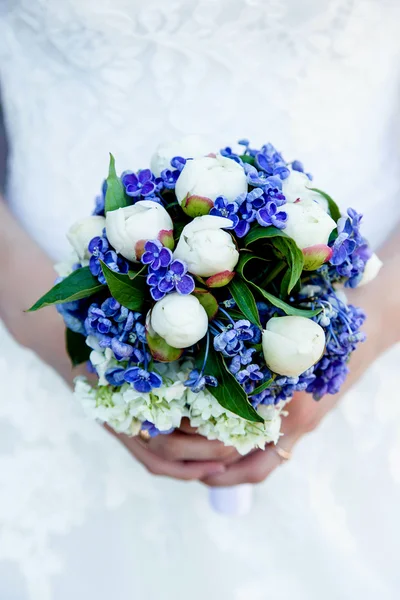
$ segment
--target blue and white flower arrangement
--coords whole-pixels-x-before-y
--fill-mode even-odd
[[[185,416],[201,435],[235,446],[242,454],[278,441],[284,408],[296,391],[307,391],[317,400],[339,391],[347,375],[350,355],[365,338],[361,330],[365,317],[361,310],[347,303],[342,288],[359,286],[376,276],[381,264],[360,232],[361,216],[351,209],[343,216],[330,196],[315,187],[299,161],[287,162],[270,143],[253,150],[247,140],[240,140],[237,153],[229,147],[207,155],[203,144],[193,137],[160,146],[147,169],[117,175],[113,156],[93,215],[80,220],[67,232],[75,256],[61,268],[59,281],[29,310],[33,311],[55,303],[67,326],[67,346],[73,365],[87,361],[90,370],[98,375],[95,386],[84,378],[77,378],[75,394],[90,416],[124,434],[135,435],[144,430],[151,436],[172,432]]]

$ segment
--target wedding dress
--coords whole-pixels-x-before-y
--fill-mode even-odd
[[[119,171],[146,165],[157,142],[193,131],[209,137],[211,149],[217,149],[246,135],[255,145],[270,140],[290,159],[299,158],[315,176],[315,182],[345,206],[354,206],[365,214],[365,232],[377,247],[400,217],[400,44],[398,32],[400,4],[397,0],[60,0],[0,0],[0,66],[4,108],[10,145],[7,199],[21,223],[54,259],[61,259],[68,247],[63,233],[76,218],[89,214],[107,167],[109,150],[116,156]],[[398,542],[400,530],[400,459],[399,346],[383,356],[314,433],[299,442],[293,460],[256,488],[253,509],[247,517],[232,519],[211,512],[205,487],[150,476],[103,428],[86,420],[61,378],[29,351],[20,347],[0,326],[0,598],[6,600],[103,600],[128,598],[214,600],[346,600],[393,599],[399,596]]]

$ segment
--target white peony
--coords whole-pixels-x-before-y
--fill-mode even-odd
[[[202,277],[208,277],[224,271],[233,271],[239,259],[239,253],[230,234],[221,228],[232,226],[232,221],[223,217],[208,215],[195,218],[192,222],[185,226],[182,232],[173,257],[182,260],[187,264],[189,272]]]
[[[358,286],[366,285],[367,284],[377,277],[383,265],[383,263],[374,252],[371,257],[368,261],[365,266],[364,272]]]
[[[264,356],[267,365],[274,373],[290,377],[296,377],[302,374],[319,360],[324,352],[325,344],[325,333],[321,326],[310,319],[296,316],[272,317],[267,323],[266,328],[263,333],[262,344]]]
[[[150,327],[171,346],[174,348],[186,348],[191,346],[196,343],[206,335],[208,327],[208,317],[205,310],[195,296],[189,295],[181,295],[177,293],[171,293],[166,296],[155,304],[150,314]]]
[[[214,157],[206,157],[189,160],[184,167],[176,183],[175,192],[178,202],[182,205],[192,197],[199,197],[207,199],[212,205],[218,196],[224,195],[228,200],[234,201],[241,194],[248,191],[247,177],[245,173],[243,167],[231,159],[218,155]]]
[[[328,209],[328,201],[320,194],[312,190],[313,185],[307,175],[301,172],[295,170],[291,170],[289,176],[282,181],[282,191],[288,203],[296,202],[299,199],[306,202],[317,202],[327,213]]]
[[[298,201],[300,202],[288,203],[285,205],[284,209],[288,216],[284,232],[296,242],[297,246],[301,249],[308,248],[317,245],[327,245],[331,233],[337,226],[335,222],[323,208],[318,203],[314,202]]]
[[[70,228],[67,234],[68,240],[81,260],[91,258],[88,249],[89,242],[94,238],[102,235],[102,232],[106,225],[106,219],[101,216],[89,216],[76,221]]]
[[[107,212],[106,217],[106,230],[108,239],[117,252],[129,260],[137,262],[143,252],[145,242],[149,240],[158,239],[166,246],[165,238],[169,241],[172,239],[173,224],[171,218],[166,210],[159,203],[149,200],[145,200],[134,203],[134,205]]]
[[[197,158],[205,156],[209,151],[208,143],[205,139],[197,135],[189,135],[176,140],[160,144],[157,148],[151,159],[151,170],[158,178],[163,170],[172,168],[170,163],[173,158],[178,156],[185,158]]]

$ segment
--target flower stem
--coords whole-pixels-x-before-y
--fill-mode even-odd
[[[276,278],[279,273],[285,268],[286,264],[284,261],[280,261],[271,271],[260,285],[263,288]]]
[[[227,311],[220,306],[219,307],[219,311],[223,313],[228,319],[233,326],[235,323],[234,321]]]

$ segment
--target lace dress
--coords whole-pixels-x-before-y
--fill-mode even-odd
[[[299,158],[316,177],[314,182],[344,204],[364,211],[367,235],[378,245],[400,218],[399,17],[399,0],[57,0],[0,0],[0,70],[10,149],[7,198],[18,219],[53,258],[60,259],[66,250],[64,232],[75,219],[89,213],[107,167],[108,151],[115,153],[119,170],[145,165],[158,141],[195,131],[207,136],[215,150],[246,135],[256,144],[271,140],[290,159]],[[31,352],[19,347],[0,325],[0,598],[7,600],[105,600],[144,596],[151,599],[296,600],[395,599],[399,595],[398,542],[400,527],[400,407],[397,390],[400,348],[394,348],[377,362],[321,427],[298,444],[294,460],[256,488],[253,511],[245,518],[227,519],[210,511],[205,487],[150,477],[116,440],[84,417],[60,378]]]

